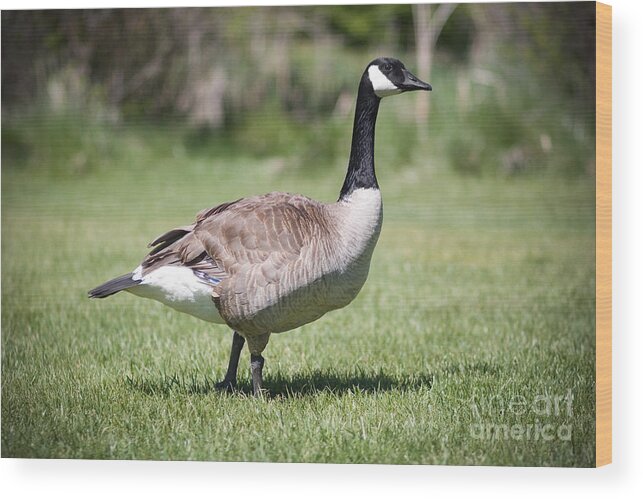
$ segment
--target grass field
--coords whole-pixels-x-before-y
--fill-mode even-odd
[[[219,155],[214,151],[190,152],[179,134],[168,130],[146,131],[127,130],[97,131],[94,139],[108,144],[104,157],[74,157],[71,173],[61,172],[53,149],[48,168],[4,161],[2,175],[2,457],[448,464],[583,466],[594,465],[594,256],[594,178],[563,179],[543,173],[512,177],[470,177],[451,174],[439,163],[386,169],[395,160],[394,149],[378,153],[378,174],[384,197],[385,223],[366,286],[352,305],[293,332],[273,336],[265,353],[264,379],[271,395],[264,400],[251,398],[247,350],[242,354],[241,394],[218,393],[212,385],[224,375],[232,333],[224,326],[209,325],[152,302],[123,293],[106,300],[88,301],[86,290],[139,264],[149,241],[168,228],[191,222],[197,210],[242,196],[273,190],[297,191],[320,200],[334,201],[343,179],[343,163],[321,171],[300,172],[280,158],[251,158],[240,153]]]

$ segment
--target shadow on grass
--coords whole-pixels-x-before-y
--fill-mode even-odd
[[[280,373],[265,380],[265,386],[271,395],[275,396],[288,397],[303,395],[309,395],[321,392],[336,393],[351,392],[374,393],[396,390],[401,391],[417,390],[422,387],[431,389],[435,377],[431,374],[416,374],[407,376],[401,375],[392,376],[382,371],[370,373],[364,372],[338,372],[317,370],[311,372],[286,376]]]
[[[264,387],[272,398],[285,398],[317,394],[325,392],[339,394],[348,392],[359,393],[375,393],[396,390],[415,390],[423,387],[431,389],[434,381],[433,374],[417,374],[405,376],[401,374],[393,376],[382,371],[376,372],[337,372],[329,370],[317,370],[291,375],[278,373],[264,376]],[[126,377],[126,384],[132,389],[151,396],[169,396],[174,394],[203,395],[213,393],[226,393],[216,388],[216,380],[204,375],[190,374],[172,374],[161,373],[149,376],[131,375]],[[252,395],[252,387],[249,380],[242,379],[233,394]]]

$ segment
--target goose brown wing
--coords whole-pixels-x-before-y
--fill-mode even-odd
[[[167,239],[162,239],[143,261],[142,266],[143,276],[159,268],[166,266],[181,266],[190,268],[201,279],[214,286],[227,277],[227,273],[215,263],[213,259],[207,254],[203,245],[195,235],[193,229],[185,232],[182,228],[169,230]]]
[[[324,225],[321,204],[303,196],[280,193],[272,193],[261,196],[241,199],[230,203],[226,203],[201,211],[192,225],[175,228],[161,235],[150,244],[154,247],[142,263],[144,274],[165,265],[181,265],[193,269],[197,275],[209,281],[214,285],[229,278],[234,278],[236,287],[259,286],[278,281],[283,271],[300,260],[303,252],[314,240],[319,241]]]
[[[228,209],[198,222],[194,232],[217,267],[224,270],[230,278],[221,284],[229,291],[240,296],[252,291],[257,297],[261,295],[260,289],[274,285],[273,290],[278,293],[301,286],[316,272],[314,249],[329,239],[324,236],[326,229],[322,204],[303,196],[281,193],[271,193],[266,195],[243,199]]]
[[[141,264],[143,273],[145,275],[163,266],[182,266],[190,268],[203,280],[215,285],[228,276],[225,270],[217,265],[195,234],[195,228],[199,222],[222,212],[240,200],[226,203],[204,210],[197,215],[195,224],[174,228],[158,237],[147,246],[153,248]]]

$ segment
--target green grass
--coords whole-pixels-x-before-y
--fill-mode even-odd
[[[211,325],[124,293],[99,302],[86,299],[86,290],[135,266],[144,255],[146,244],[165,229],[190,222],[197,210],[236,197],[273,190],[301,192],[321,200],[333,201],[343,178],[343,161],[323,171],[298,172],[287,158],[260,158],[211,150],[194,153],[173,130],[103,129],[85,143],[86,151],[70,168],[63,161],[70,155],[51,142],[51,151],[3,160],[2,197],[2,457],[450,464],[584,466],[594,465],[594,309],[594,183],[590,177],[563,178],[536,174],[513,177],[462,177],[447,173],[440,160],[386,169],[396,158],[392,144],[378,143],[378,172],[385,203],[385,222],[367,284],[353,304],[295,331],[273,336],[265,353],[264,379],[271,396],[262,401],[251,397],[247,352],[243,352],[239,394],[218,393],[211,386],[224,375],[231,338],[227,327]],[[571,439],[476,437],[478,425],[570,428]],[[546,403],[572,393],[572,411],[548,409]]]

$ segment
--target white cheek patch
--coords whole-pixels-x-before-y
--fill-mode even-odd
[[[384,75],[376,65],[371,65],[368,70],[369,78],[373,86],[375,94],[380,98],[400,93],[402,90],[400,89]]]

